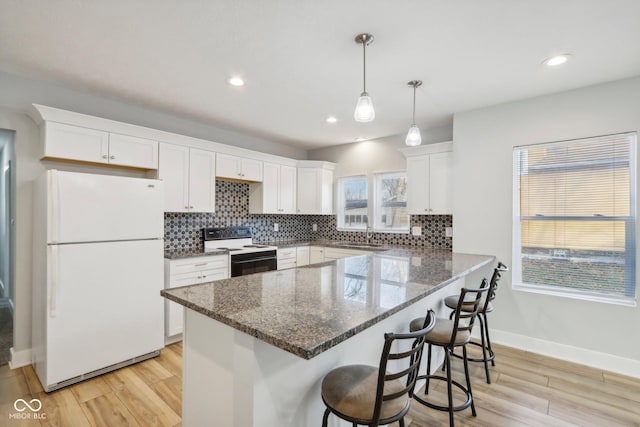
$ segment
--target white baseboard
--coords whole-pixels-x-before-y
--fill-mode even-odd
[[[543,340],[509,332],[491,329],[490,334],[492,343],[500,344],[563,360],[588,366],[636,378],[640,378],[640,361],[621,357],[609,354],[563,344],[555,342]]]
[[[15,369],[21,367],[27,366],[32,364],[32,354],[31,349],[19,351],[15,351],[13,347],[10,350],[10,357],[9,366],[11,369]]]
[[[183,340],[183,335],[184,334],[180,333],[169,337],[165,336],[164,342],[165,340],[165,346],[178,342]]]

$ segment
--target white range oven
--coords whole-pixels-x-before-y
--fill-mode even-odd
[[[205,252],[223,249],[228,250],[230,255],[230,276],[234,277],[273,270],[277,270],[277,247],[253,243],[253,235],[250,227],[212,227],[203,229],[204,245]]]

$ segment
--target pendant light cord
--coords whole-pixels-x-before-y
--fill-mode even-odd
[[[412,125],[415,125],[415,112],[416,94],[416,85],[413,85],[413,112],[412,121]]]
[[[367,41],[365,37],[362,44],[363,46],[363,92],[366,93],[366,43]]]

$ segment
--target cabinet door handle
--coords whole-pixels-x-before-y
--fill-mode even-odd
[[[189,206],[189,209],[193,209],[193,206]]]
[[[112,155],[111,154],[110,159],[115,159],[115,157],[116,156]]]
[[[203,266],[207,265],[206,261],[205,263],[199,263],[194,265],[194,266],[199,267],[199,266]]]
[[[109,157],[106,155],[102,155],[103,160],[104,159],[107,159]]]

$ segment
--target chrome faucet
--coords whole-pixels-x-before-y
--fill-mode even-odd
[[[371,239],[373,235],[373,231],[369,225],[369,224],[367,221],[365,233],[366,239],[366,243],[369,244]]]

